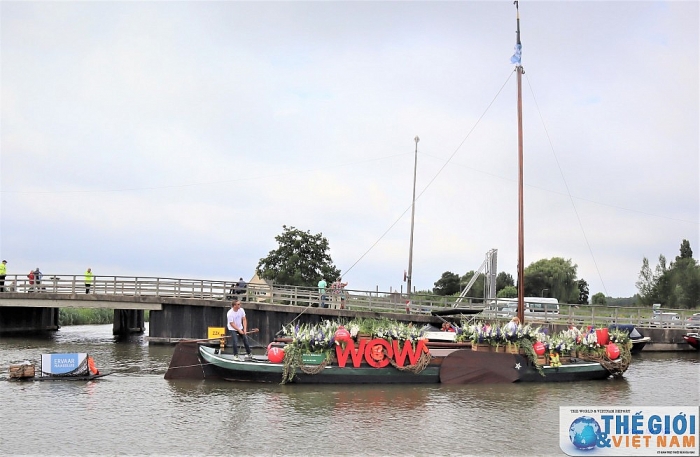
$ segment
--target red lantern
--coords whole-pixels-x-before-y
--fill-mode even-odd
[[[614,360],[618,358],[620,354],[620,351],[618,347],[615,343],[609,343],[606,347],[606,352],[609,359]]]
[[[268,360],[272,363],[281,363],[284,359],[285,354],[283,349],[278,347],[273,347],[269,349],[268,354]]]
[[[541,342],[537,341],[539,342],[537,342],[533,344],[533,348],[535,352],[538,356],[544,355],[546,350],[545,345]]]
[[[340,342],[344,342],[348,343],[352,342],[352,338],[351,335],[347,329],[346,329],[342,326],[341,325],[335,333],[335,341]]]

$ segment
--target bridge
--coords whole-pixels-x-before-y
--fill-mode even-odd
[[[144,332],[144,312],[149,311],[149,343],[172,343],[185,339],[206,338],[208,327],[224,327],[231,300],[237,298],[243,301],[251,328],[261,328],[260,341],[270,341],[281,327],[294,319],[298,322],[317,322],[324,319],[384,316],[417,323],[441,322],[431,313],[459,309],[485,319],[510,319],[495,306],[457,297],[442,297],[413,295],[407,309],[406,295],[394,290],[389,292],[352,290],[335,293],[329,287],[322,296],[317,288],[268,284],[250,284],[243,290],[238,290],[236,281],[220,281],[151,277],[95,276],[88,290],[82,275],[45,275],[41,282],[32,282],[24,275],[7,275],[5,282],[5,292],[0,293],[0,335],[53,331],[59,329],[59,308],[101,308],[114,310],[113,332],[116,336]],[[568,324],[606,326],[611,323],[632,324],[642,328],[660,327],[664,340],[683,340],[680,336],[666,330],[686,331],[686,320],[695,310],[663,310],[678,312],[679,322],[655,323],[651,318],[652,312],[650,308],[585,306],[560,304],[558,310],[526,315],[528,320],[552,326]]]
[[[274,333],[301,313],[300,322],[311,322],[340,317],[377,317],[388,313],[397,319],[425,323],[438,319],[430,316],[430,311],[437,308],[445,309],[454,306],[454,297],[436,299],[415,299],[407,311],[406,296],[398,292],[390,292],[345,290],[334,294],[330,287],[322,296],[316,287],[280,286],[268,284],[248,284],[244,290],[239,290],[236,281],[221,281],[151,277],[94,276],[88,288],[82,275],[45,275],[40,282],[31,281],[24,275],[8,275],[5,281],[4,292],[0,293],[0,335],[51,331],[59,329],[59,308],[101,308],[114,310],[113,332],[116,336],[144,332],[144,311],[149,310],[149,343],[172,343],[180,340],[206,337],[208,326],[223,327],[232,298],[243,300],[251,327],[261,327],[261,337],[274,338]],[[460,306],[469,306],[478,311],[483,306],[464,302]]]

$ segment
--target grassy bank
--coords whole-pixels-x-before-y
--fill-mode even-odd
[[[114,309],[76,308],[60,308],[59,313],[59,325],[63,326],[70,325],[88,325],[111,324],[113,323],[114,315]],[[147,322],[149,318],[149,311],[145,310],[144,319]]]

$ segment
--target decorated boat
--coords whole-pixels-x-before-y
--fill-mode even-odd
[[[683,336],[684,340],[693,348],[696,350],[700,350],[700,333],[696,333],[692,332],[694,333],[687,333],[687,334]]]
[[[498,322],[463,322],[444,332],[446,341],[425,335],[416,327],[394,321],[381,322],[367,331],[361,331],[364,323],[327,321],[314,325],[287,326],[283,331],[283,336],[269,346],[266,355],[243,360],[226,353],[223,343],[217,348],[201,342],[184,342],[177,345],[165,379],[187,378],[263,382],[298,383],[432,383],[464,384],[506,382],[545,382],[591,380],[622,376],[629,366],[631,345],[627,331],[589,328],[581,332],[573,327],[553,336],[544,329],[526,324],[524,310],[523,159],[522,136],[522,78],[520,24],[518,12],[515,54],[511,60],[517,74],[518,146],[519,177],[518,280],[517,320],[504,325]],[[407,313],[410,309],[414,210],[415,206],[415,163],[414,178],[407,288]],[[417,150],[419,138],[415,136],[417,164]]]
[[[268,346],[265,354],[242,360],[222,343],[215,345],[202,340],[178,342],[165,379],[219,379],[231,381],[309,384],[412,384],[437,383],[456,384],[577,381],[603,379],[622,376],[629,364],[631,343],[625,332],[589,329],[584,331],[572,328],[551,336],[544,328],[527,325],[512,326],[478,322],[453,325],[454,331],[427,332],[410,324],[384,319],[373,320],[373,327],[367,332],[359,331],[369,320],[342,322],[326,321],[313,325],[305,324],[285,327],[282,336]]]
[[[101,378],[106,376],[110,373],[104,373],[99,371],[96,366],[93,358],[86,353],[53,353],[51,354],[42,354],[40,368],[37,374],[34,364],[28,361],[11,365],[9,369],[9,379],[17,381],[88,381]]]

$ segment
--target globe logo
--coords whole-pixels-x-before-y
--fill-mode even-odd
[[[586,416],[582,416],[573,421],[569,429],[569,437],[574,446],[578,449],[583,450],[590,450],[596,447],[598,437],[601,431],[600,427],[596,420],[591,417]]]

